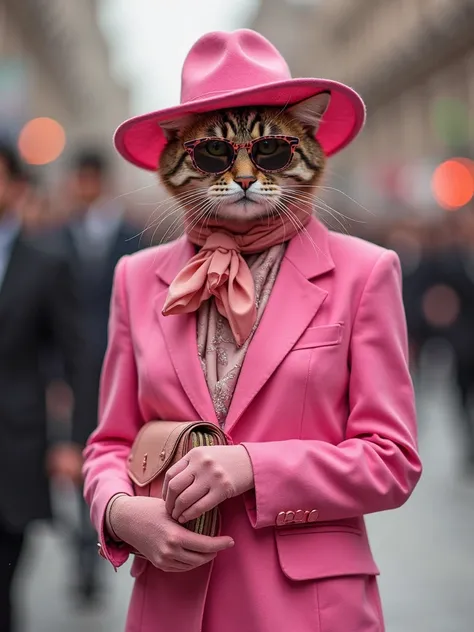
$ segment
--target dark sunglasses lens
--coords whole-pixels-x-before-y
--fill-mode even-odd
[[[194,149],[194,160],[198,168],[203,171],[209,173],[218,173],[226,170],[231,164],[233,156],[233,148],[229,143],[219,140],[210,140],[199,143]]]
[[[269,171],[277,171],[286,167],[292,159],[292,152],[290,143],[284,139],[272,138],[267,138],[255,143],[252,150],[252,156],[255,163],[264,170]]]

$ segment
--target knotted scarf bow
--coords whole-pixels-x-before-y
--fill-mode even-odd
[[[189,240],[203,248],[190,260],[171,283],[162,312],[164,316],[197,311],[202,302],[214,295],[218,312],[228,320],[237,344],[241,346],[248,338],[256,321],[257,311],[255,303],[255,291],[253,279],[249,268],[241,253],[248,254],[257,253],[290,239],[301,230],[311,217],[311,208],[288,209],[284,216],[266,219],[254,224],[246,233],[231,232],[226,225],[220,224],[201,226],[195,226],[187,231]],[[295,217],[290,219],[292,213]]]

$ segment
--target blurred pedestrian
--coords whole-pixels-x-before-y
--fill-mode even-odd
[[[432,261],[431,285],[425,289],[425,313],[429,318],[431,327],[435,335],[446,340],[452,349],[454,362],[454,375],[459,404],[460,413],[458,417],[460,424],[460,447],[462,468],[468,476],[474,475],[474,411],[473,407],[474,385],[474,224],[471,209],[464,212],[459,211],[454,217],[450,217],[451,224],[449,233],[446,229],[442,233],[450,235]]]
[[[423,254],[422,249],[421,229],[419,221],[407,218],[394,222],[386,231],[383,245],[397,252],[400,259],[402,278],[403,297],[407,326],[409,346],[410,367],[413,379],[417,376],[419,360],[419,339],[418,341],[421,296],[419,296],[418,279],[422,270],[421,266]]]
[[[24,231],[31,235],[37,235],[42,233],[49,229],[51,224],[50,201],[47,193],[38,181],[31,176],[31,174],[25,172],[23,190],[17,205],[17,211]]]
[[[124,209],[119,201],[113,198],[113,173],[108,159],[101,151],[94,148],[87,148],[77,152],[72,161],[66,184],[69,195],[68,203],[72,210],[71,220],[59,231],[60,240],[67,245],[70,263],[74,273],[75,283],[79,289],[79,298],[87,344],[88,363],[86,376],[87,392],[81,407],[85,413],[81,418],[84,423],[72,427],[72,437],[74,444],[83,448],[89,436],[96,427],[100,373],[107,344],[109,309],[115,265],[122,256],[135,252],[139,247],[140,242],[137,229],[128,222],[124,214]],[[97,551],[97,536],[90,522],[89,513],[80,487],[78,496],[80,500],[80,525],[75,537],[77,584],[77,593],[80,599],[86,602],[92,602],[99,598],[101,591]],[[76,478],[81,476],[79,467]]]
[[[54,250],[39,241],[34,241],[24,232],[18,210],[25,184],[24,169],[14,150],[6,144],[0,144],[0,427],[0,632],[10,632],[13,627],[11,597],[12,584],[23,547],[27,528],[33,520],[51,518],[51,512],[47,471],[47,456],[50,449],[47,428],[45,394],[46,387],[42,366],[44,350],[52,345],[59,347],[65,360],[66,374],[75,392],[81,372],[78,364],[84,344],[81,334],[77,302],[69,266],[63,252]],[[75,457],[77,463],[80,455],[76,450]]]
[[[474,421],[472,399],[474,391],[474,231],[470,213],[459,212],[456,216],[448,216],[441,221],[425,227],[424,241],[421,259],[409,283],[412,303],[408,313],[412,315],[410,330],[419,355],[427,346],[430,341],[443,340],[448,344],[452,354],[456,394],[459,404],[459,413],[453,417],[459,424],[461,462],[463,471],[470,475],[474,473]]]

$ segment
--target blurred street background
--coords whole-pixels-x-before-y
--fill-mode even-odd
[[[91,429],[74,423],[70,376],[79,372],[77,349],[63,340],[79,340],[85,322],[91,382],[76,387],[84,403],[83,417],[96,406],[98,377],[106,341],[106,321],[114,265],[121,255],[179,236],[179,223],[154,175],[138,171],[115,156],[111,140],[116,126],[128,117],[179,102],[180,69],[188,49],[203,32],[247,27],[260,31],[280,49],[295,76],[321,76],[344,81],[362,94],[369,114],[365,131],[342,155],[331,160],[316,212],[333,229],[360,236],[397,251],[402,263],[413,378],[416,386],[424,476],[409,503],[398,511],[368,517],[373,547],[382,573],[380,581],[389,632],[471,632],[474,628],[474,67],[474,0],[335,0],[175,0],[171,3],[143,0],[0,0],[0,419],[0,465],[12,452],[10,480],[29,457],[19,445],[34,424],[34,403],[28,403],[30,419],[13,443],[15,417],[6,396],[25,399],[23,374],[11,375],[17,359],[35,344],[45,352],[41,380],[47,384],[47,426],[52,449],[44,449],[53,496],[52,520],[30,521],[30,510],[45,519],[51,511],[40,503],[42,488],[21,502],[8,497],[9,519],[0,514],[0,540],[5,534],[19,551],[27,524],[26,539],[15,584],[15,602],[19,615],[19,632],[119,632],[123,627],[131,581],[126,567],[116,574],[98,558],[81,496],[80,450]],[[52,310],[47,324],[63,330],[44,337],[35,316],[51,290],[41,284],[57,261],[72,261],[81,278],[69,279],[58,292],[77,287],[78,322]],[[50,244],[55,254],[47,264],[31,250],[31,264],[22,268],[13,254],[5,272],[3,247],[18,234]],[[18,323],[18,332],[6,327],[5,316]],[[10,148],[19,154],[20,164],[11,161]],[[55,334],[64,360],[55,352]],[[6,484],[0,483],[0,510]],[[20,329],[30,325],[33,338]],[[0,545],[0,565],[7,559]],[[28,383],[38,387],[32,372]]]

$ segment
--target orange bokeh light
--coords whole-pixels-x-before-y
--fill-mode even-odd
[[[64,129],[58,122],[53,119],[45,117],[31,119],[23,128],[20,133],[18,141],[18,148],[24,160],[31,165],[44,165],[52,162],[60,156],[64,149],[66,142],[66,135]]]
[[[435,197],[440,206],[447,210],[456,210],[468,204],[474,195],[474,163],[466,159],[451,159],[438,166],[433,175],[432,182],[432,190]]]
[[[448,211],[454,211],[469,203],[474,195],[474,163],[464,158],[454,158],[439,165],[434,172],[431,184],[434,195],[438,204]]]

